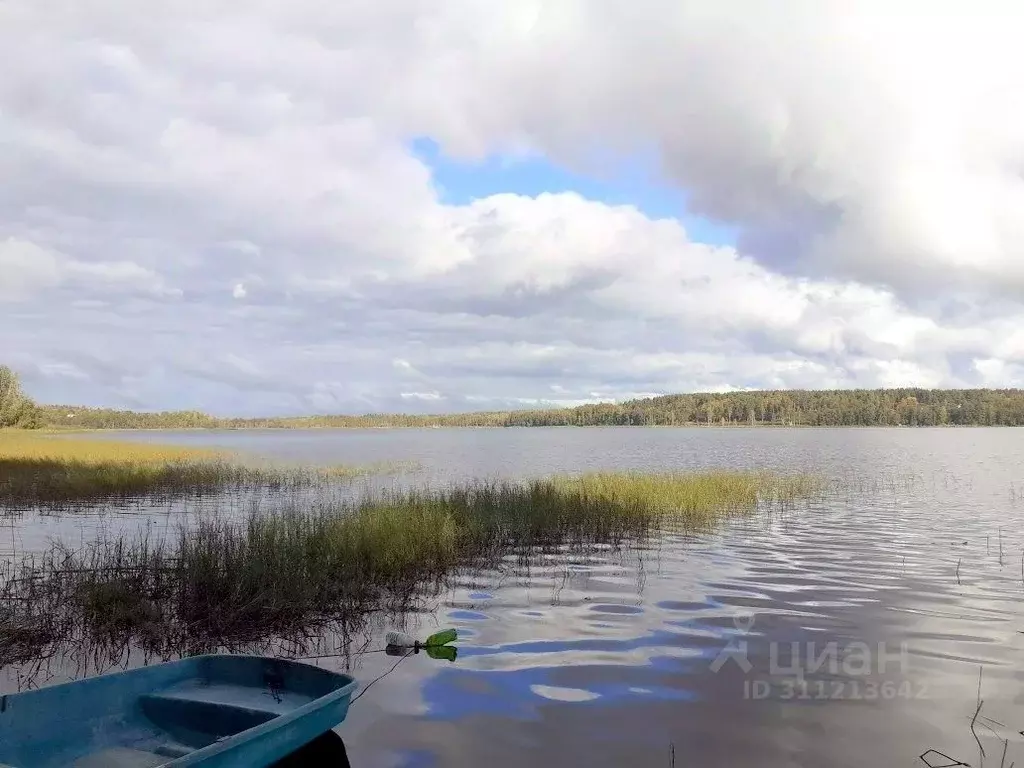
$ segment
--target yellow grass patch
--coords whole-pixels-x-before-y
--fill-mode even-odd
[[[339,467],[290,468],[242,458],[228,452],[175,446],[58,437],[9,431],[0,433],[0,509],[34,507],[62,508],[134,498],[158,498],[165,499],[204,495],[257,486],[296,488],[341,480],[368,473],[366,469]]]
[[[163,445],[154,445],[124,441],[100,440],[29,433],[12,430],[0,430],[0,460],[40,460],[69,461],[98,464],[113,462],[126,464],[139,463],[161,463],[221,459],[225,458],[226,454],[212,450]]]

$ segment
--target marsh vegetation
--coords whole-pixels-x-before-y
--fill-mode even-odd
[[[138,499],[157,501],[187,497],[207,496],[247,488],[268,488],[303,487],[359,475],[369,470],[343,467],[295,468],[264,464],[218,451],[59,436],[10,430],[0,432],[0,511],[33,508],[57,509]]]
[[[439,584],[461,568],[486,566],[509,559],[525,561],[538,552],[640,541],[663,529],[707,530],[726,517],[751,513],[763,505],[788,505],[824,492],[823,484],[812,477],[740,472],[668,474],[608,473],[558,477],[522,483],[477,483],[432,490],[378,492],[359,499],[287,506],[268,511],[254,510],[243,519],[213,515],[161,537],[115,536],[78,549],[55,543],[48,552],[8,566],[0,581],[0,665],[40,657],[61,641],[130,643],[158,652],[168,644],[179,647],[192,641],[227,643],[300,633],[314,626],[408,602],[420,589]]]

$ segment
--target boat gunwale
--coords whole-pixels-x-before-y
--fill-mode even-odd
[[[262,734],[287,724],[352,694],[358,684],[355,678],[345,673],[333,672],[311,664],[285,659],[271,659],[291,665],[312,668],[328,672],[339,677],[348,679],[347,683],[332,691],[284,714],[274,716],[265,722],[217,741],[207,746],[164,764],[163,768],[178,768],[190,765],[250,741]],[[226,657],[267,661],[268,657],[248,655],[222,654],[207,654],[188,658],[199,659]]]

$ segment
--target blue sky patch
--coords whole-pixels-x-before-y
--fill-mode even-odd
[[[625,163],[613,161],[608,163],[609,172],[599,175],[579,174],[553,164],[540,157],[522,158],[491,156],[481,162],[463,162],[447,157],[436,142],[428,138],[418,138],[411,143],[412,153],[431,168],[442,202],[452,205],[461,205],[496,193],[513,193],[534,197],[543,193],[574,192],[588,199],[615,205],[631,204],[652,219],[673,218],[680,220],[693,241],[717,245],[734,245],[737,238],[736,228],[688,213],[685,193],[658,180],[651,161],[635,158]]]

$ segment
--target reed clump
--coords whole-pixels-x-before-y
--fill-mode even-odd
[[[311,626],[399,604],[427,584],[437,584],[461,567],[491,566],[512,554],[522,558],[554,548],[575,548],[640,539],[666,527],[706,528],[728,516],[749,513],[764,504],[790,504],[822,492],[825,487],[813,478],[718,472],[682,474],[601,473],[517,483],[476,483],[435,490],[378,492],[362,499],[252,513],[242,520],[210,515],[161,539],[115,537],[76,551],[58,544],[45,554],[0,573],[0,628],[0,666],[32,648],[11,627],[31,628],[34,643],[48,630],[56,643],[62,634],[93,638],[122,637],[158,650],[161,644],[199,639],[229,642],[300,632]],[[12,636],[5,651],[4,632]]]
[[[711,471],[698,473],[595,472],[576,476],[555,478],[552,482],[562,495],[587,503],[593,501],[606,502],[627,511],[631,518],[641,517],[684,522],[692,526],[715,522],[724,514],[748,510],[760,502],[783,504],[822,493],[826,486],[819,477],[808,475],[777,475],[763,472]]]
[[[90,440],[0,431],[0,509],[46,508],[55,509],[136,499],[161,500],[209,495],[246,488],[265,487],[272,489],[305,487],[359,474],[360,470],[341,467],[309,468],[288,468],[258,465],[241,461],[228,454],[210,450],[103,440]]]

